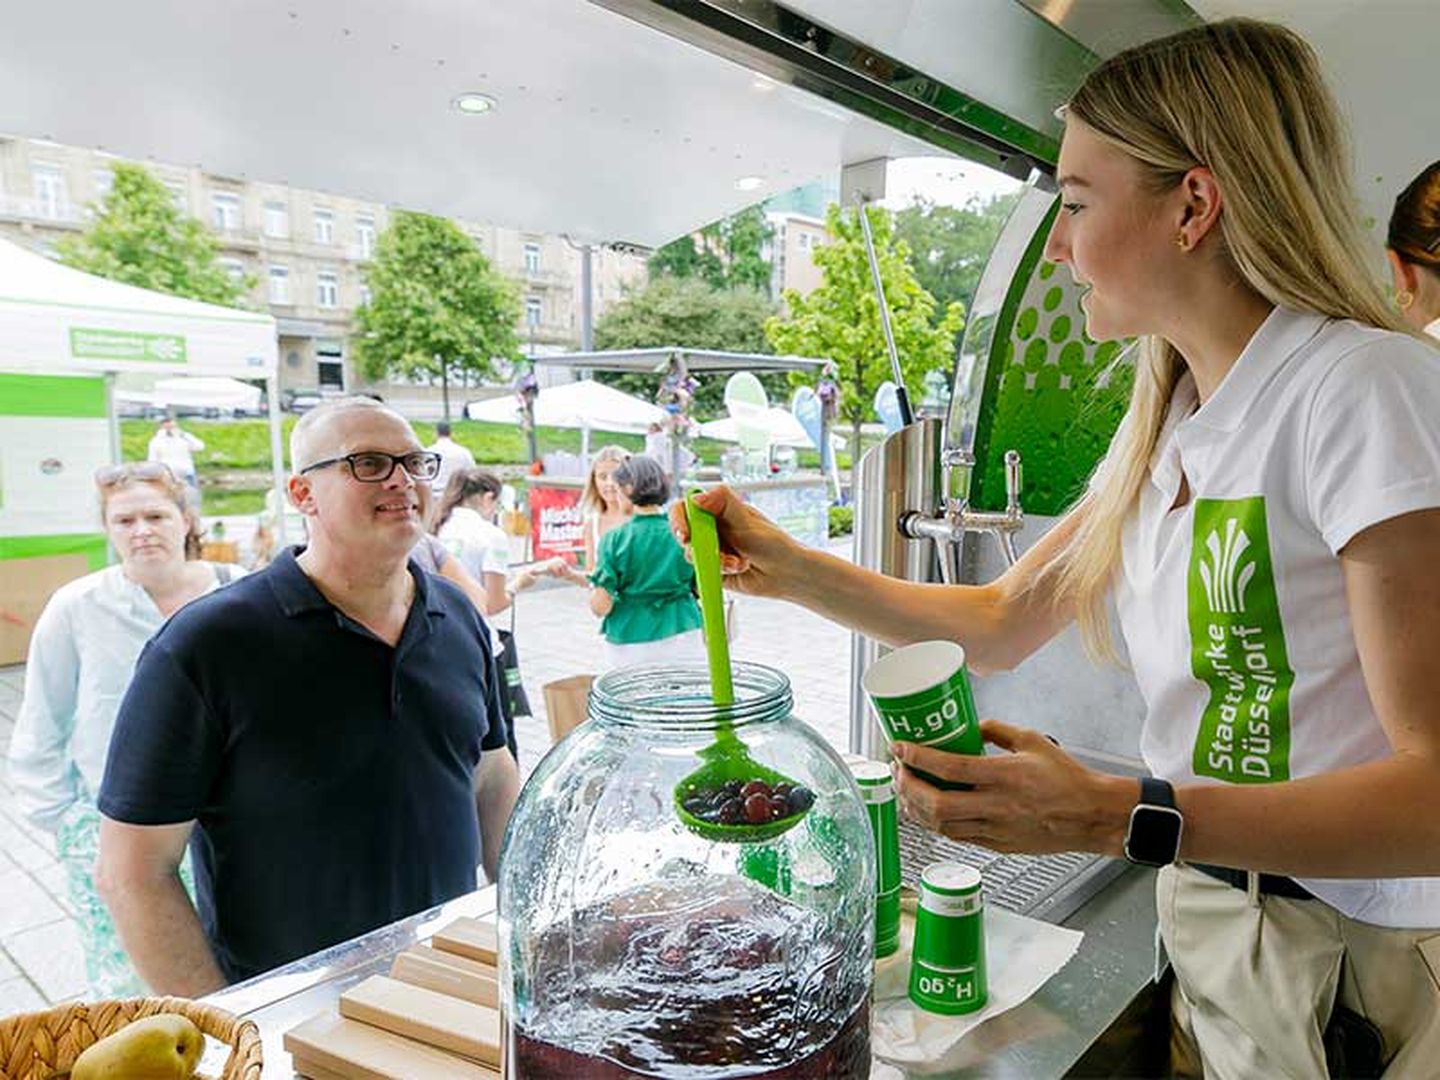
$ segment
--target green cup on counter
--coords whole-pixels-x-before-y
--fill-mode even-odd
[[[908,995],[913,1003],[927,1011],[949,1015],[971,1013],[985,1006],[988,994],[984,933],[982,879],[979,870],[959,863],[945,862],[929,865],[922,874],[916,917]]]
[[[908,742],[953,753],[980,755],[984,753],[977,714],[965,664],[965,649],[951,641],[927,641],[895,649],[871,665],[862,676],[862,685],[890,741]],[[947,790],[967,789],[969,785],[947,781],[915,769],[932,784]]]
[[[889,767],[882,763],[862,758],[847,761],[859,789],[870,819],[876,847],[876,928],[874,954],[878,959],[895,953],[900,948],[901,896],[901,867],[896,799]]]

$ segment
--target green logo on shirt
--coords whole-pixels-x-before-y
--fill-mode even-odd
[[[1201,719],[1193,756],[1194,773],[1236,783],[1261,783],[1288,780],[1290,732],[1288,701],[1295,674],[1289,665],[1274,579],[1263,496],[1232,500],[1196,499],[1188,591],[1192,672],[1211,692]]]

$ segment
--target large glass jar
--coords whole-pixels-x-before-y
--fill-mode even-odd
[[[593,685],[586,722],[547,755],[523,789],[507,833],[499,880],[500,960],[509,1056],[514,1076],[702,1080],[718,1077],[863,1077],[869,1075],[869,1001],[872,979],[874,853],[868,818],[845,764],[817,733],[791,715],[791,691],[785,675],[768,668],[740,663],[734,673],[736,704],[722,715],[756,762],[813,791],[814,806],[789,830],[759,843],[707,839],[682,823],[674,799],[675,786],[700,768],[721,727],[722,713],[711,703],[709,677],[704,667],[643,667],[612,672]]]

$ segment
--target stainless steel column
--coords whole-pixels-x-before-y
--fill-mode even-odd
[[[915,510],[934,515],[942,501],[940,453],[943,426],[938,419],[926,418],[906,426],[865,453],[860,462],[855,495],[855,561],[859,565],[893,577],[920,582],[937,580],[937,565],[933,541],[907,539],[898,528],[901,515]],[[879,758],[884,744],[860,685],[861,675],[884,646],[856,632],[852,636],[850,686],[850,750]]]

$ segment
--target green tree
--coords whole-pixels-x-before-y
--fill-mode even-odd
[[[698,278],[682,278],[666,275],[657,277],[606,310],[595,326],[596,349],[634,349],[677,345],[698,349],[759,353],[771,353],[765,330],[766,320],[777,312],[776,305],[759,291],[746,289],[719,289]],[[661,374],[596,373],[597,379],[641,398],[652,399],[659,385]],[[701,375],[693,412],[697,416],[710,416],[723,411],[723,379]],[[786,386],[783,376],[761,376],[771,394],[784,395]]]
[[[471,239],[453,221],[403,210],[393,215],[389,226],[378,240],[375,259],[363,272],[372,299],[356,310],[355,352],[362,374],[373,380],[399,375],[407,378],[428,377],[441,383],[445,418],[450,418],[449,385],[452,378],[464,372],[483,378],[494,376],[497,361],[511,361],[519,356],[516,328],[521,312],[517,286],[495,270]]]
[[[813,259],[822,272],[822,284],[806,296],[787,289],[783,298],[788,314],[768,320],[765,331],[777,352],[834,359],[841,392],[839,414],[852,425],[852,446],[859,447],[860,424],[871,414],[874,393],[892,373],[858,215],[830,206],[826,225],[832,241],[813,250]],[[911,401],[918,402],[924,374],[932,369],[951,370],[965,309],[958,303],[949,303],[937,319],[935,299],[921,286],[911,265],[909,247],[894,237],[891,215],[881,207],[867,208],[903,376]]]
[[[944,311],[951,302],[959,302],[968,312],[982,273],[1002,229],[1019,198],[1018,193],[984,200],[974,196],[964,207],[942,206],[921,198],[895,215],[895,235],[911,249],[911,261],[918,283],[936,299],[938,311]]]
[[[649,261],[648,268],[652,278],[668,275],[680,278],[699,278],[717,289],[744,288],[768,293],[771,279],[771,264],[764,252],[774,233],[760,205],[755,205],[704,227],[695,234],[687,234],[659,248]]]
[[[141,165],[119,162],[113,166],[113,183],[89,227],[78,236],[64,237],[57,245],[57,254],[65,265],[127,284],[210,303],[238,307],[256,281],[252,276],[233,277],[215,261],[221,246],[199,221],[180,214],[168,189]]]

